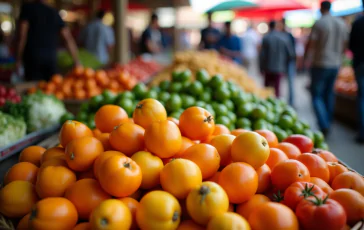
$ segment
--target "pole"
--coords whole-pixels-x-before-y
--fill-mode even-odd
[[[115,42],[116,40],[115,49],[115,62],[120,64],[124,64],[128,62],[129,60],[129,40],[128,31],[126,25],[126,17],[128,4],[128,0],[114,0],[114,6],[115,28]]]
[[[88,17],[89,21],[90,21],[95,17],[96,13],[99,8],[100,1],[98,0],[88,0],[88,4],[90,8],[89,14]]]

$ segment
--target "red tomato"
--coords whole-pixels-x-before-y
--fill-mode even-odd
[[[346,225],[346,220],[347,220],[344,208],[340,204],[334,200],[328,199],[328,195],[325,199],[316,198],[313,200],[309,200],[303,199],[298,205],[296,209],[296,215],[299,221],[302,230],[319,230],[323,229],[338,230],[342,230]]]
[[[311,139],[303,135],[296,134],[290,136],[284,140],[283,141],[283,142],[287,142],[293,144],[299,148],[302,154],[303,153],[308,153],[312,152],[313,148],[313,143]]]
[[[326,195],[322,190],[322,189],[315,185],[311,183],[305,182],[296,182],[292,184],[285,190],[284,195],[284,204],[291,208],[292,210],[296,210],[296,208],[299,202],[304,199],[308,199],[315,198],[312,196],[315,196],[321,199],[325,199]]]

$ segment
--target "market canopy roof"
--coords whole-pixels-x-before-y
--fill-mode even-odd
[[[207,10],[207,12],[222,11],[226,10],[239,9],[246,7],[253,7],[258,5],[248,0],[228,0],[230,1],[225,1],[218,4]]]

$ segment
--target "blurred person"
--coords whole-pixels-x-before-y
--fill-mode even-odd
[[[222,54],[230,58],[237,63],[242,63],[242,46],[240,38],[232,33],[231,28],[231,22],[229,21],[224,23],[224,27],[225,29],[224,34],[221,38],[217,45],[218,49],[221,53]]]
[[[286,36],[287,36],[289,43],[293,52],[293,57],[288,61],[287,72],[288,85],[289,97],[288,101],[291,106],[294,106],[294,79],[296,75],[296,40],[294,36],[287,29],[285,18],[282,18],[281,23],[280,21],[281,32]]]
[[[57,50],[59,34],[65,39],[67,47],[73,59],[75,65],[79,65],[77,47],[69,29],[59,15],[57,10],[48,6],[43,0],[37,0],[32,2],[23,4],[21,9],[19,23],[19,42],[17,52],[17,60],[16,64],[18,72],[22,63],[24,64],[25,76],[25,81],[47,80],[57,72]]]
[[[0,59],[5,59],[9,57],[10,55],[10,53],[8,45],[6,41],[6,37],[3,31],[1,29],[0,32]]]
[[[200,49],[217,49],[217,45],[220,39],[221,35],[220,31],[217,29],[213,27],[212,17],[212,13],[210,11],[208,14],[207,12],[208,25],[205,29],[201,30],[201,34]]]
[[[110,61],[110,57],[114,48],[115,42],[114,32],[112,28],[104,24],[102,21],[105,15],[105,11],[101,10],[97,12],[97,13],[95,18],[81,31],[79,39],[81,44],[85,47],[87,51],[95,55],[102,64],[108,64]]]
[[[345,50],[346,43],[348,39],[348,32],[345,23],[339,18],[333,17],[330,13],[331,4],[328,0],[321,3],[321,10],[322,16],[314,25],[311,32],[307,46],[307,51],[305,54],[305,60],[308,54],[312,53],[311,78],[311,92],[313,105],[320,129],[326,135],[328,134],[333,118],[334,107],[335,101],[334,86],[340,65],[342,61],[342,56]]]
[[[250,25],[247,30],[244,34],[242,38],[243,46],[244,47],[243,52],[244,64],[246,67],[250,76],[252,76],[256,73],[255,71],[258,67],[258,60],[259,52],[258,50],[261,42],[261,38],[260,36],[253,27],[253,25]]]
[[[362,15],[354,21],[350,35],[349,43],[349,47],[353,54],[353,66],[355,71],[356,79],[358,87],[357,99],[358,103],[359,121],[359,134],[357,138],[357,142],[364,145],[364,42],[363,44],[364,38],[364,15]],[[363,8],[364,6],[364,0],[363,1]]]
[[[290,42],[287,37],[281,32],[276,29],[277,24],[276,21],[271,21],[269,24],[269,32],[263,37],[261,49],[260,54],[260,67],[261,71],[265,78],[265,87],[274,87],[276,96],[279,97],[280,95],[280,80],[284,74],[287,70],[287,65],[294,57],[294,52]]]
[[[140,51],[142,54],[146,53],[153,54],[157,54],[161,52],[163,47],[163,43],[162,34],[159,25],[158,17],[156,14],[152,14],[149,25],[144,31],[141,36],[140,45]]]

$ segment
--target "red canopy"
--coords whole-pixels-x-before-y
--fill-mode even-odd
[[[236,11],[236,17],[245,18],[255,18],[274,19],[281,18],[284,12],[286,11],[302,9],[309,9],[309,7],[295,0],[260,0],[257,7],[250,8],[246,8],[239,10]]]

